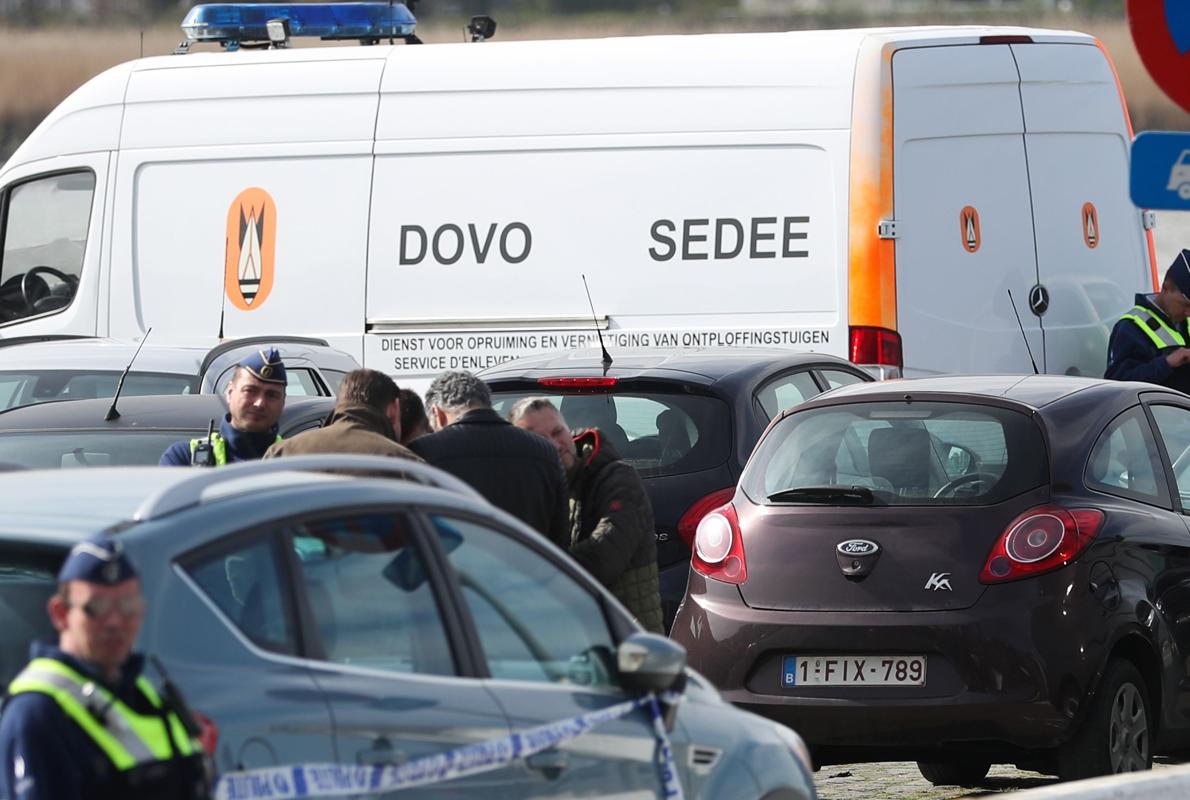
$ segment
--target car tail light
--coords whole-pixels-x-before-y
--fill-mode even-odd
[[[214,722],[202,713],[191,710],[191,714],[199,728],[198,738],[202,746],[205,753],[213,758],[218,741],[218,729]]]
[[[894,368],[898,376],[903,367],[901,336],[897,332],[884,328],[864,326],[851,326],[850,331],[850,360],[858,365]]]
[[[1068,509],[1058,506],[1043,506],[1029,510],[1012,521],[993,547],[980,574],[980,581],[985,584],[1011,581],[1051,571],[1067,564],[1081,553],[1097,534],[1104,520],[1104,513],[1098,509]]]
[[[677,531],[680,537],[692,551],[693,550],[696,531],[702,519],[710,512],[729,502],[735,494],[735,487],[728,487],[710,493],[693,503],[683,514],[677,524]]]
[[[986,35],[980,37],[980,44],[1029,44],[1033,43],[1032,37],[1028,35]]]
[[[693,569],[706,576],[723,582],[739,584],[747,580],[747,570],[736,510],[732,504],[726,504],[706,514],[698,524],[695,536],[691,564]]]
[[[539,385],[548,387],[565,388],[601,388],[614,386],[618,382],[616,377],[564,377],[542,378],[538,380]]]

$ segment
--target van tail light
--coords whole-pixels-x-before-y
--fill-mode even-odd
[[[1031,509],[1012,521],[993,547],[980,574],[980,583],[989,584],[1007,582],[1048,572],[1066,565],[1087,547],[1101,529],[1105,516],[1099,508],[1067,509],[1061,506],[1049,505]]]
[[[735,487],[727,487],[710,493],[696,501],[683,513],[677,524],[677,532],[686,545],[693,551],[696,531],[701,520],[710,512],[731,501],[735,491]]]
[[[199,712],[191,710],[191,715],[198,726],[199,730],[197,737],[202,746],[204,752],[209,756],[214,757],[219,735],[217,726],[210,718]]]
[[[849,359],[857,365],[873,368],[878,377],[884,378],[900,377],[903,369],[902,342],[900,335],[895,331],[883,328],[867,326],[850,326]]]
[[[745,582],[747,578],[747,569],[736,509],[729,503],[713,510],[705,515],[698,524],[695,536],[691,564],[693,569],[706,576],[722,582],[737,584]]]

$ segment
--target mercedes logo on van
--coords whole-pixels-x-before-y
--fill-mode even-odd
[[[1043,285],[1037,284],[1031,289],[1028,300],[1030,309],[1035,316],[1041,316],[1047,311],[1050,300],[1048,291]]]
[[[874,554],[880,549],[878,544],[870,540],[856,539],[841,542],[837,545],[837,549],[840,554],[847,556],[868,556]]]

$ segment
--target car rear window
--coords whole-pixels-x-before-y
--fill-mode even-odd
[[[49,469],[106,466],[140,466],[157,465],[166,448],[180,440],[205,436],[206,431],[170,430],[140,431],[125,428],[108,431],[57,431],[6,433],[0,435],[0,464],[12,464],[37,469]]]
[[[42,371],[0,371],[0,409],[36,404],[55,400],[88,399],[113,397],[122,371],[86,372],[75,370],[46,370]],[[182,374],[130,372],[121,391],[121,397],[167,394],[189,394],[197,392],[197,377]]]
[[[559,409],[572,430],[593,427],[600,430],[603,441],[609,442],[618,455],[637,469],[644,478],[696,472],[716,467],[725,462],[730,455],[731,427],[730,411],[726,403],[714,397],[625,387],[613,392],[562,394],[528,390],[505,392],[493,391],[493,406],[505,418],[515,401],[528,396],[546,397]]]
[[[778,423],[759,445],[742,477],[742,488],[757,503],[799,503],[907,505],[979,505],[996,503],[1048,482],[1048,462],[1042,432],[1027,415],[998,407],[958,403],[861,403],[816,408],[790,415]]]

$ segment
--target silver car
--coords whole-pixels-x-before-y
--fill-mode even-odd
[[[21,666],[18,654],[53,585],[56,566],[70,543],[99,530],[115,531],[141,570],[148,607],[138,649],[158,656],[191,705],[217,728],[214,762],[223,774],[295,764],[400,765],[554,722],[565,722],[633,700],[645,691],[681,690],[681,700],[663,705],[677,778],[686,797],[804,800],[815,797],[807,751],[794,731],[728,705],[705,679],[685,667],[684,650],[667,639],[643,633],[618,603],[563,552],[447,474],[428,466],[389,459],[337,456],[282,459],[207,470],[104,468],[74,472],[16,472],[0,475],[5,511],[0,533],[2,613],[6,678]],[[660,794],[662,769],[654,716],[641,707],[556,746],[490,770],[420,787],[419,794],[437,797],[646,797]]]
[[[148,339],[138,353],[141,342],[98,337],[46,336],[0,339],[0,410],[50,401],[112,397],[125,369],[131,365],[120,396],[221,393],[230,379],[233,369],[243,358],[261,348],[276,346],[286,364],[289,382],[288,396],[333,396],[346,373],[360,366],[350,354],[329,346],[326,340],[291,336],[261,336],[204,344],[169,344]]]

